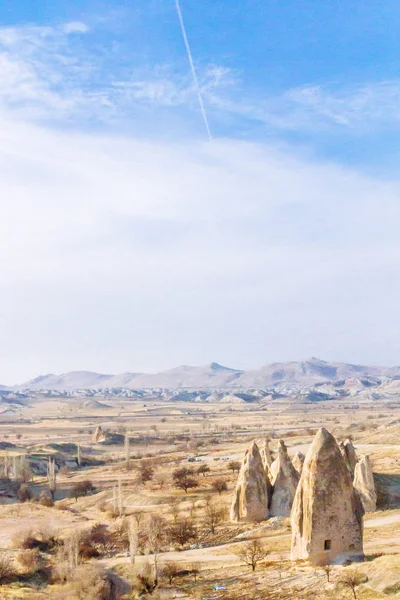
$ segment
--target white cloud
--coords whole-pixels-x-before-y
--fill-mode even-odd
[[[89,27],[85,24],[81,22],[77,21],[75,22],[69,22],[65,24],[62,26],[62,30],[67,34],[78,33],[86,33],[89,31]]]

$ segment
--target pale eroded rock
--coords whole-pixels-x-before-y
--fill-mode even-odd
[[[351,475],[335,439],[326,429],[322,428],[318,432],[310,447],[305,460],[302,473],[295,497],[291,514],[292,536],[291,560],[305,559],[316,565],[321,565],[334,562],[343,562],[348,559],[359,559],[363,557],[363,518],[364,510],[357,492],[354,488]]]
[[[266,519],[269,513],[270,493],[271,488],[257,444],[253,441],[246,453],[242,466],[239,473],[230,513],[231,520],[236,521],[261,521]]]
[[[377,496],[375,486],[371,464],[369,456],[362,455],[356,465],[354,479],[354,486],[359,495],[364,508],[365,512],[375,511],[376,509]]]
[[[286,446],[283,440],[279,440],[278,451],[278,457],[271,466],[272,480],[272,497],[270,509],[271,516],[289,516],[290,514],[295,494],[299,479],[299,475],[292,463],[289,457]]]
[[[292,463],[294,467],[300,476],[302,471],[305,458],[304,454],[302,452],[298,451],[293,458]]]

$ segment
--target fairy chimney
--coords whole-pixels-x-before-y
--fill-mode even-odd
[[[261,521],[267,519],[269,512],[268,508],[270,500],[270,485],[257,444],[254,440],[246,452],[244,460],[239,473],[230,513],[231,520],[236,521]]]
[[[361,456],[355,467],[354,486],[359,495],[364,508],[365,512],[370,512],[376,510],[377,497],[371,464],[369,456],[365,455],[361,455]]]
[[[299,475],[292,463],[289,457],[286,446],[283,440],[279,440],[278,453],[278,457],[271,467],[274,467],[272,483],[272,497],[270,509],[271,516],[289,516],[290,514],[295,494],[299,480]]]
[[[261,456],[263,461],[264,467],[270,469],[272,462],[272,458],[271,453],[269,447],[269,442],[268,438],[265,438],[264,443],[261,449]]]
[[[291,560],[307,560],[315,565],[342,563],[348,559],[357,560],[363,557],[363,518],[364,510],[359,497],[353,486],[352,478],[335,438],[325,429],[321,428],[315,437],[306,456],[302,473],[295,497],[291,515],[292,535]]]
[[[294,467],[300,476],[302,471],[305,458],[304,454],[302,452],[298,451],[293,458],[292,463]]]
[[[354,474],[355,467],[357,463],[357,458],[356,454],[355,449],[351,440],[347,439],[343,443],[343,441],[340,442],[339,447],[342,455],[345,460],[346,464],[352,475]]]

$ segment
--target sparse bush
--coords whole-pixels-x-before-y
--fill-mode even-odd
[[[166,562],[162,567],[161,571],[161,575],[167,579],[170,585],[171,585],[174,579],[175,578],[179,575],[180,571],[179,563],[178,565],[177,563],[170,561],[172,562]]]
[[[40,505],[48,507],[52,507],[54,504],[53,497],[52,499],[51,492],[48,490],[42,490],[39,496],[38,501]]]
[[[15,572],[14,566],[12,561],[9,555],[4,551],[0,551],[0,586],[6,583],[14,576]]]
[[[228,466],[229,469],[234,473],[239,471],[241,467],[241,463],[238,461],[230,461],[227,466]]]
[[[95,565],[89,564],[78,566],[73,573],[71,579],[71,585],[78,600],[110,600],[110,583],[105,573]]]
[[[18,500],[22,503],[23,503],[32,499],[32,494],[30,489],[27,483],[24,483],[20,485],[20,486],[17,493]]]
[[[208,465],[204,464],[198,467],[197,472],[198,474],[202,474],[204,476],[211,471],[210,467]]]
[[[152,465],[147,461],[141,461],[139,468],[139,476],[140,482],[144,484],[145,483],[152,480],[154,475],[154,469]]]
[[[76,502],[79,497],[81,497],[86,496],[89,492],[93,492],[94,488],[93,484],[90,481],[86,480],[81,482],[77,482],[71,489],[69,495],[71,498],[75,498]]]
[[[212,483],[212,487],[214,491],[218,492],[219,496],[223,492],[228,490],[228,486],[226,481],[223,479],[215,479]]]
[[[40,556],[38,548],[30,549],[20,551],[17,557],[18,562],[26,571],[32,574],[36,572],[40,567]]]
[[[188,519],[183,519],[178,521],[172,525],[168,528],[167,533],[169,540],[173,543],[178,543],[182,547],[190,541],[195,540],[197,536],[197,532],[192,522]]]

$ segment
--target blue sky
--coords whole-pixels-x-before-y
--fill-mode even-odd
[[[0,8],[0,190],[2,217],[0,280],[0,333],[2,340],[0,382],[10,383],[42,373],[86,368],[105,372],[158,370],[182,363],[202,364],[213,360],[240,368],[257,367],[268,361],[318,356],[329,359],[386,364],[400,363],[400,327],[396,323],[400,300],[398,227],[400,222],[398,161],[399,149],[400,50],[398,46],[400,7],[395,1],[241,2],[180,0],[213,139],[208,143],[173,0],[151,0],[147,2],[5,1]]]

